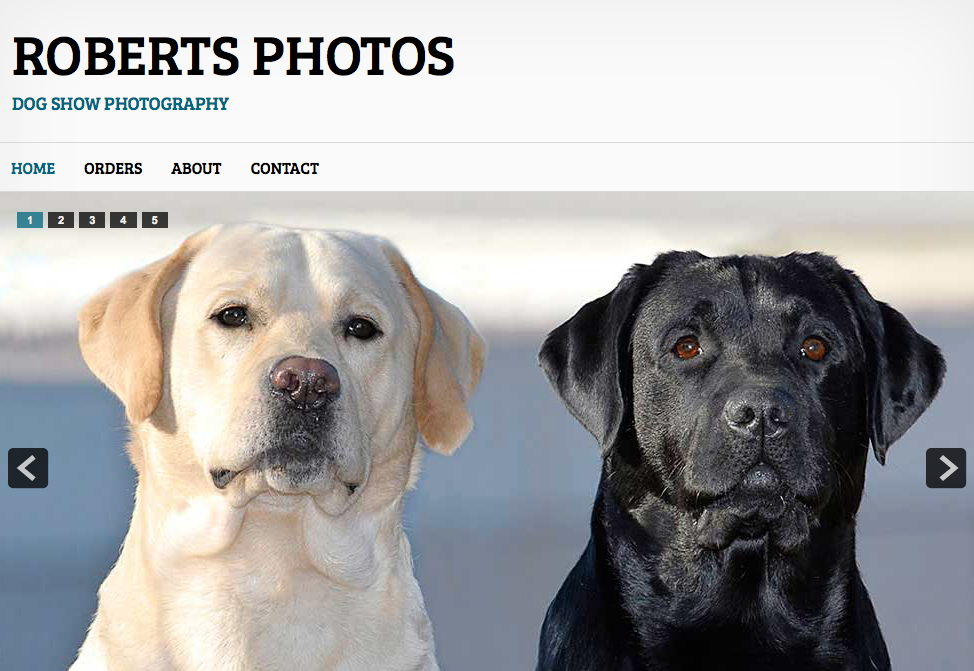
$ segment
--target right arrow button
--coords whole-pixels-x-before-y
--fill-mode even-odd
[[[940,477],[940,481],[944,481],[959,469],[959,467],[948,459],[945,455],[941,455],[939,460],[948,466],[948,470],[943,473]]]
[[[929,488],[962,488],[966,486],[966,451],[962,448],[931,448],[926,451],[926,483]]]

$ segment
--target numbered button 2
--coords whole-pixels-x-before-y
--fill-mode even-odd
[[[47,212],[48,228],[74,228],[74,212]]]
[[[138,228],[138,221],[137,212],[110,212],[110,228]]]

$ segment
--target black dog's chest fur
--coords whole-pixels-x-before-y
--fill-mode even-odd
[[[792,581],[789,571],[753,548],[725,551],[721,557],[700,555],[672,535],[658,540],[600,490],[593,512],[591,541],[549,609],[542,632],[538,670],[696,671],[702,669],[762,671],[889,670],[888,655],[872,607],[851,557],[822,552],[802,568],[802,579]],[[844,539],[822,538],[816,539],[825,546],[853,549]]]

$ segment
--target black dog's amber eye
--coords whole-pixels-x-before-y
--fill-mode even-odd
[[[248,313],[246,308],[241,306],[233,306],[222,309],[213,316],[220,324],[227,327],[234,328],[246,325],[249,321]]]
[[[815,337],[811,337],[804,340],[802,344],[801,351],[803,356],[814,361],[821,361],[824,357],[827,351],[827,347],[825,343],[822,339]]]
[[[677,341],[673,349],[676,355],[682,359],[690,359],[695,357],[701,353],[701,349],[698,339],[693,336],[684,336]]]
[[[374,323],[367,319],[359,317],[357,317],[350,320],[346,327],[346,335],[361,340],[368,340],[373,338],[379,333],[379,329]]]

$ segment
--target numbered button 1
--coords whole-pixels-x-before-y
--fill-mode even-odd
[[[43,228],[43,212],[17,212],[17,228]]]
[[[47,212],[48,228],[74,228],[74,212]]]
[[[137,212],[110,212],[110,228],[137,228],[138,222]]]
[[[79,212],[79,228],[105,228],[105,212]]]
[[[142,228],[168,228],[168,212],[142,212],[142,217],[141,222]]]

